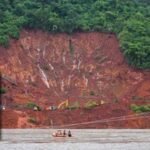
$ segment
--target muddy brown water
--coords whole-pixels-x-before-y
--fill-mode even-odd
[[[71,130],[72,132],[73,137],[69,138],[70,137],[60,138],[52,137],[52,133],[57,130],[51,129],[2,129],[1,132],[2,138],[0,142],[0,150],[27,150],[25,149],[32,150],[47,150],[51,149],[60,150],[60,149],[67,150],[85,150],[83,149],[90,150],[149,150],[150,148],[150,129],[140,130],[141,129],[136,130],[126,129],[120,130],[114,129],[104,130],[98,129],[100,130],[92,129],[75,129]]]

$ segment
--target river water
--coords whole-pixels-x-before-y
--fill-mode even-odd
[[[73,137],[57,138],[51,136],[52,133],[57,130],[47,129],[2,129],[1,132],[0,150],[150,150],[150,129],[140,130],[123,129],[119,130],[113,129],[100,130],[94,129],[75,129],[71,130],[72,132]]]

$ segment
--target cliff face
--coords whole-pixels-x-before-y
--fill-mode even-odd
[[[58,104],[65,99],[69,99],[70,102],[77,101],[82,104],[89,100],[94,100],[98,102],[103,100],[107,105],[116,103],[120,103],[121,107],[125,104],[129,104],[134,103],[133,98],[139,97],[143,100],[136,103],[149,103],[144,99],[150,99],[150,77],[149,79],[150,72],[143,71],[130,68],[125,61],[119,49],[119,43],[116,37],[112,34],[98,33],[94,32],[90,33],[76,33],[72,35],[62,34],[50,34],[39,31],[31,31],[23,30],[18,41],[12,40],[8,49],[0,48],[0,70],[3,76],[4,77],[16,83],[15,88],[13,86],[9,86],[8,93],[6,93],[2,100],[5,105],[10,105],[10,109],[13,104],[25,104],[29,101],[34,101],[43,107],[50,105]],[[4,87],[8,88],[9,83],[4,83]],[[8,99],[11,99],[11,102],[7,103]],[[125,112],[128,113],[129,109]]]

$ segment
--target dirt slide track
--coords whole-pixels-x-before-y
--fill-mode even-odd
[[[0,71],[9,78],[17,82],[17,86],[11,84],[11,83],[4,79],[2,85],[8,90],[2,97],[2,103],[6,105],[9,109],[7,112],[3,112],[2,119],[3,117],[3,127],[9,128],[14,127],[27,127],[48,126],[51,118],[55,124],[74,123],[74,120],[81,122],[82,121],[88,121],[96,119],[102,119],[132,114],[129,108],[130,104],[145,104],[149,103],[150,95],[150,72],[148,71],[137,70],[128,66],[119,48],[119,43],[114,34],[99,33],[95,32],[87,33],[76,33],[72,35],[63,34],[50,34],[40,31],[30,31],[24,30],[21,34],[20,39],[16,41],[12,40],[8,49],[0,48]],[[35,102],[43,108],[45,108],[51,105],[57,105],[68,98],[71,104],[76,101],[82,106],[90,100],[99,102],[103,100],[106,104],[91,110],[76,110],[70,111],[66,110],[64,111],[58,110],[54,112],[43,111],[41,112],[35,112],[27,110],[16,110],[16,105],[25,105],[30,101]],[[119,123],[108,123],[93,125],[88,127],[107,128],[115,127],[122,128],[148,128],[147,119],[136,119],[136,121],[123,121]],[[36,117],[38,123],[34,125],[28,122],[29,117]],[[11,122],[14,122],[12,126]]]

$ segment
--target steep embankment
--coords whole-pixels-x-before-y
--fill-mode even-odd
[[[0,48],[0,70],[3,76],[3,86],[7,89],[6,94],[3,95],[2,102],[6,107],[6,111],[3,112],[2,117],[2,126],[10,128],[13,127],[26,127],[47,126],[51,124],[50,121],[51,119],[55,125],[60,125],[108,118],[122,116],[132,114],[129,108],[130,104],[145,104],[149,103],[150,95],[150,72],[143,71],[130,68],[126,63],[119,49],[119,44],[114,34],[96,33],[98,32],[88,33],[76,33],[72,35],[62,34],[50,34],[39,31],[31,31],[23,30],[18,41],[12,40],[8,49]],[[84,107],[85,103],[91,100],[95,101],[98,103],[105,103],[91,110],[86,110],[82,109],[78,110],[57,110],[53,112],[45,111],[39,112],[35,112],[22,108],[30,101],[35,102],[44,109],[51,105],[57,105],[61,102],[69,98],[69,103],[78,102],[80,107]],[[76,126],[81,128],[86,127],[109,128],[109,127],[118,128],[149,128],[148,119],[138,119],[130,121],[124,121],[119,123],[113,122],[107,122],[99,124]],[[14,121],[13,115],[18,120]],[[9,82],[9,79],[14,82]]]

